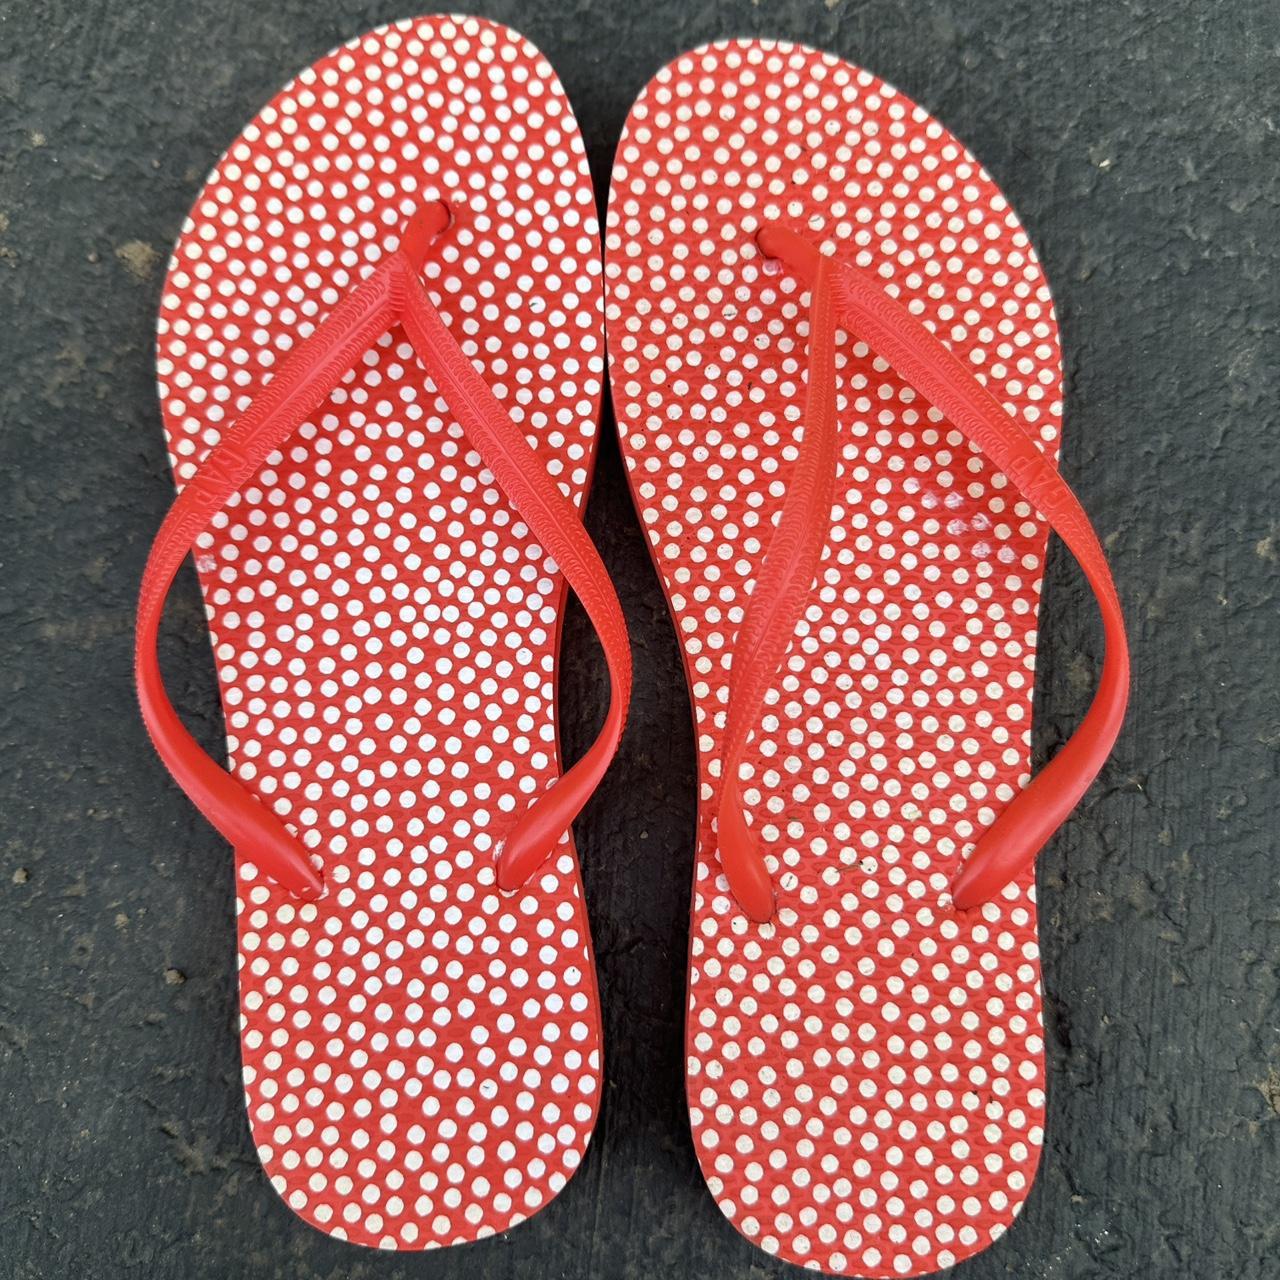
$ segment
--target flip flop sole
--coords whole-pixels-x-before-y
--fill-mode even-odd
[[[253,1141],[275,1188],[297,1214],[333,1236],[384,1249],[421,1249],[473,1240],[511,1227],[552,1200],[581,1161],[596,1118],[602,1064],[599,1011],[587,918],[571,837],[519,893],[505,897],[495,886],[494,848],[512,822],[559,772],[554,689],[564,588],[559,572],[508,503],[396,328],[353,360],[353,373],[199,538],[196,559],[215,651],[232,771],[298,831],[323,868],[327,894],[315,904],[297,900],[236,854],[243,1076]],[[428,200],[448,200],[455,224],[425,270],[426,284],[443,317],[570,499],[581,508],[594,462],[603,369],[602,300],[597,214],[581,135],[557,76],[529,41],[495,22],[435,15],[380,28],[329,54],[289,83],[228,149],[197,199],[171,259],[158,325],[159,391],[171,459],[180,488],[282,359],[394,245],[405,217]]]
[[[709,1189],[737,1230],[771,1254],[833,1274],[912,1276],[952,1265],[998,1239],[1024,1202],[1040,1155],[1044,1108],[1042,1017],[1034,884],[1029,872],[981,910],[956,912],[946,890],[968,847],[1027,780],[1037,613],[1047,528],[999,472],[854,335],[839,336],[840,473],[818,581],[757,725],[742,775],[747,812],[767,851],[779,908],[769,925],[753,925],[731,899],[718,857],[713,819],[733,643],[802,439],[808,296],[755,246],[762,219],[779,218],[870,273],[966,360],[1048,456],[1056,458],[1061,412],[1060,352],[1049,290],[1029,240],[991,177],[939,122],[872,75],[828,54],[780,42],[737,40],[698,48],[657,73],[632,108],[615,158],[606,229],[606,322],[614,402],[629,480],[679,636],[694,710],[700,785],[687,1012],[687,1087],[693,1138]]]

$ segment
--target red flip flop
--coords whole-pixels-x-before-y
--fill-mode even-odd
[[[701,800],[692,913],[687,1020],[687,1088],[694,1141],[710,1191],[739,1232],[770,1253],[833,1274],[912,1276],[952,1265],[999,1238],[1020,1208],[1035,1174],[1045,1117],[1042,1018],[1032,860],[1102,767],[1124,716],[1129,667],[1119,604],[1098,539],[1056,468],[1062,401],[1058,336],[1048,287],[1028,238],[993,181],[943,125],[870,74],[827,54],[784,43],[741,40],[701,47],[660,71],[634,104],[615,157],[606,234],[606,321],[617,422],[634,496],[681,640],[695,714]],[[1098,692],[1079,730],[1046,768],[1028,783],[1036,617],[1048,529],[1073,551],[1101,605],[1107,651]]]
[[[137,678],[145,721],[171,774],[235,849],[244,1079],[252,1135],[274,1187],[298,1215],[332,1235],[384,1249],[421,1249],[473,1240],[509,1228],[551,1201],[580,1163],[595,1121],[601,1081],[600,1019],[588,925],[569,826],[609,763],[621,732],[630,685],[629,650],[618,600],[579,519],[595,456],[603,367],[602,294],[596,208],[581,136],[557,76],[530,42],[497,23],[437,15],[377,29],[325,57],[288,84],[230,147],[197,199],[171,259],[159,320],[158,366],[164,423],[179,493],[148,561],[138,616]],[[204,755],[179,721],[162,687],[155,631],[173,575],[193,548],[210,623],[228,732],[229,774]],[[555,715],[556,669],[565,581],[581,598],[603,644],[613,688],[604,730],[585,756],[561,775]]]

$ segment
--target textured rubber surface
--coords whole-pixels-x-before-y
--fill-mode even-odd
[[[956,913],[946,892],[960,856],[1028,778],[1036,620],[1047,528],[995,468],[863,343],[843,340],[836,360],[842,436],[836,503],[815,590],[745,755],[743,798],[768,852],[778,905],[774,922],[755,926],[735,906],[718,861],[713,815],[734,636],[785,494],[802,427],[808,296],[754,245],[761,218],[781,218],[871,274],[951,346],[1049,455],[1056,456],[1061,410],[1059,347],[1049,290],[1028,239],[992,179],[940,123],[867,72],[802,46],[738,40],[700,48],[663,69],[636,100],[617,150],[606,233],[607,320],[614,405],[633,492],[681,639],[696,721],[701,802],[692,910],[686,1043],[692,1132],[706,1180],[726,1217],[768,1252],[837,1274],[916,1275],[952,1265],[1002,1235],[1030,1189],[1044,1132],[1043,1042],[1034,886],[1029,872],[983,909]]]
[[[304,904],[237,856],[241,1033],[247,1108],[260,1160],[288,1205],[318,1228],[368,1246],[420,1249],[471,1240],[517,1224],[556,1195],[580,1162],[594,1124],[602,1063],[594,966],[574,851],[567,837],[550,863],[510,897],[495,888],[494,845],[558,770],[554,689],[563,590],[559,574],[505,499],[396,327],[360,359],[351,375],[198,540],[196,559],[213,638],[233,769],[320,854],[327,895]],[[380,29],[341,48],[291,81],[230,147],[198,198],[174,252],[159,314],[158,365],[166,434],[180,485],[268,378],[273,365],[393,247],[405,215],[428,200],[448,200],[456,217],[423,272],[434,303],[569,498],[580,504],[592,469],[602,376],[599,244],[592,188],[578,127],[553,70],[526,40],[502,26],[471,19],[425,18]]]

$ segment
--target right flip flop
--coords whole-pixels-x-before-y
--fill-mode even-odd
[[[741,1233],[769,1253],[828,1273],[902,1277],[949,1267],[999,1238],[1026,1199],[1043,1141],[1044,1066],[1033,859],[1103,766],[1123,719],[1130,671],[1120,606],[1098,537],[1056,469],[1062,406],[1060,351],[1049,289],[1028,237],[988,173],[937,120],[872,75],[829,54],[780,42],[739,40],[698,48],[659,72],[632,107],[614,163],[606,237],[607,333],[616,411],[630,482],[682,643],[699,747],[700,801],[689,967],[686,1082],[695,1147],[713,1197]],[[1028,781],[1037,606],[1050,527],[1074,554],[1099,602],[1107,651],[1097,692],[1080,728],[1033,781]]]

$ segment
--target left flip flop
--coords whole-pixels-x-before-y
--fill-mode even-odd
[[[596,450],[603,372],[601,259],[595,202],[581,135],[558,77],[528,40],[496,22],[434,15],[377,29],[331,53],[291,81],[230,146],[195,202],[170,261],[158,324],[159,397],[179,495],[154,542],[141,590],[135,664],[144,720],[168,770],[235,850],[244,1085],[253,1141],[275,1188],[296,1213],[326,1233],[372,1247],[418,1250],[468,1241],[508,1229],[551,1201],[581,1161],[596,1119],[601,1077],[601,1034],[593,956],[570,825],[606,770],[622,731],[631,678],[625,623],[609,578],[580,521]],[[165,696],[156,656],[156,631],[174,574],[193,550],[210,624],[228,736],[229,773],[202,752]],[[601,640],[611,679],[611,702],[598,739],[567,772],[559,769],[555,684],[565,583],[579,596]]]

